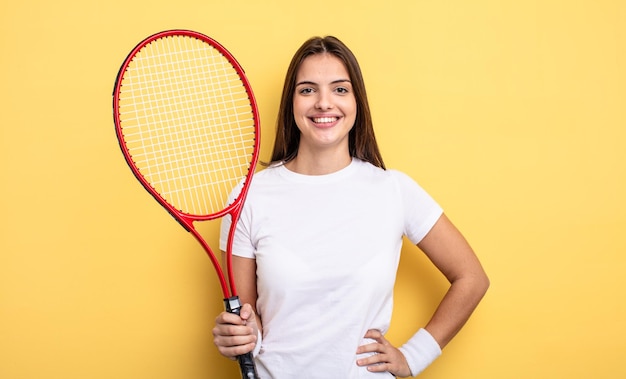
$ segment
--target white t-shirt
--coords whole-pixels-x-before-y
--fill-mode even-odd
[[[234,255],[256,259],[258,300],[256,306],[263,323],[263,338],[260,352],[255,356],[260,377],[278,379],[325,379],[380,378],[393,377],[388,373],[372,373],[356,365],[357,346],[371,342],[362,338],[368,329],[377,329],[384,333],[388,330],[393,306],[393,292],[403,235],[416,244],[425,236],[442,214],[442,209],[415,181],[398,171],[381,169],[354,158],[348,167],[328,175],[310,176],[294,173],[281,165],[265,169],[254,176],[236,231],[233,248]],[[224,218],[220,244],[224,250],[230,220]]]

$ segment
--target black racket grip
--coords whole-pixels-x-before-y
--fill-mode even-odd
[[[259,379],[258,373],[257,373],[252,352],[237,356],[243,379]],[[239,315],[241,308],[241,304],[238,296],[234,296],[224,300],[226,310],[231,313]]]
[[[242,378],[247,379],[259,379],[254,362],[252,353],[251,352],[244,354],[237,357],[240,367],[242,375]]]

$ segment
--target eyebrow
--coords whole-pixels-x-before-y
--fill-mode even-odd
[[[319,84],[311,81],[305,81],[307,80],[296,83],[296,87],[302,85],[317,85]],[[333,81],[329,84],[347,83],[350,83],[351,85],[351,81],[348,79],[338,79]]]

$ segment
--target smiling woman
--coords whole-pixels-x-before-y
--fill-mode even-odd
[[[240,316],[225,312],[219,315],[213,330],[215,343],[222,354],[229,357],[253,351],[261,378],[284,379],[305,376],[313,378],[337,377],[351,379],[417,375],[429,366],[468,319],[487,289],[489,281],[471,247],[443,213],[441,207],[412,179],[397,171],[385,170],[375,139],[362,77],[355,58],[347,47],[335,37],[309,39],[295,54],[286,77],[272,164],[255,177],[240,219],[236,224],[233,265],[235,280],[244,304]],[[414,336],[398,349],[385,336],[390,326],[395,280],[404,236],[419,246],[450,283],[450,288],[427,326],[413,325]],[[224,247],[231,222],[224,219],[221,240]]]

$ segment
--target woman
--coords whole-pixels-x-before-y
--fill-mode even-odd
[[[215,344],[223,355],[230,358],[253,350],[260,378],[375,378],[416,376],[432,362],[468,319],[487,289],[489,282],[472,249],[435,202],[418,184],[402,173],[386,169],[376,143],[362,74],[354,54],[335,37],[316,38],[306,41],[294,56],[287,72],[278,119],[278,127],[271,164],[254,177],[237,229],[233,250],[234,275],[243,307],[240,316],[224,312],[218,316],[213,332]],[[428,323],[400,348],[392,346],[384,337],[391,319],[393,291],[403,235],[415,242],[450,282],[451,286]],[[222,249],[229,226],[226,220],[222,228]]]

